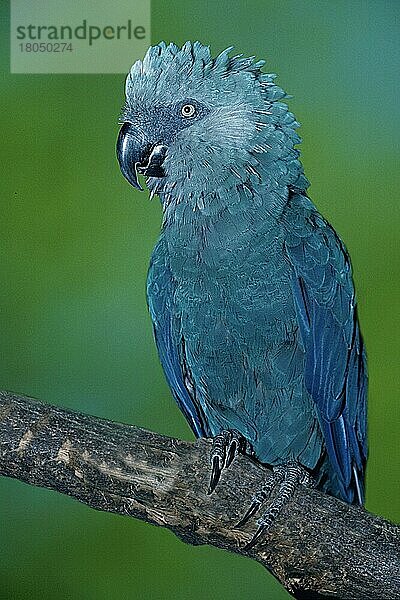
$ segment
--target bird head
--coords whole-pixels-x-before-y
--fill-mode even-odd
[[[292,148],[300,139],[295,132],[297,123],[285,104],[278,101],[287,95],[274,82],[275,75],[260,72],[265,61],[254,62],[254,57],[230,56],[231,48],[225,50],[215,58],[211,57],[209,48],[197,42],[187,42],[180,48],[173,44],[161,43],[148,49],[143,61],[138,60],[131,69],[126,80],[126,100],[121,119],[122,124],[117,143],[117,155],[122,173],[132,186],[141,189],[138,179],[138,172],[146,176],[149,189],[154,193],[168,195],[174,192],[183,196],[205,195],[237,185],[251,186],[268,174],[268,163],[276,165],[279,161],[297,161],[298,151]],[[296,167],[296,178],[301,173]]]

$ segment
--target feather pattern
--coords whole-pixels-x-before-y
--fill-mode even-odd
[[[153,322],[156,343],[160,360],[166,376],[168,383],[179,406],[196,436],[201,437],[210,435],[210,430],[201,408],[197,402],[189,371],[186,365],[184,338],[179,339],[180,326],[173,314],[170,303],[172,278],[167,266],[163,263],[160,270],[156,268],[157,259],[163,255],[155,252],[150,266],[147,284],[147,294],[149,309]]]
[[[349,502],[356,500],[363,502],[363,477],[367,453],[365,419],[367,380],[365,351],[359,329],[356,310],[356,302],[349,257],[341,241],[333,230],[309,203],[307,199],[303,203],[304,222],[301,235],[296,235],[296,229],[290,228],[290,235],[285,243],[285,249],[294,269],[292,283],[296,309],[305,356],[304,382],[307,390],[315,401],[327,451],[335,471],[342,496]]]

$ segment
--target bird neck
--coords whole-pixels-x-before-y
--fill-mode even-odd
[[[201,169],[192,171],[189,176],[176,181],[167,181],[152,191],[158,194],[162,203],[164,225],[183,220],[204,220],[210,223],[221,220],[227,214],[236,214],[241,219],[252,218],[255,213],[261,213],[264,220],[273,222],[279,218],[287,203],[289,191],[304,193],[309,184],[305,176],[299,157],[299,152],[294,146],[300,139],[291,125],[284,128],[279,122],[261,127],[254,139],[250,151],[238,154],[236,162],[225,165],[221,159],[218,166],[207,173]]]
[[[194,270],[202,269],[214,271],[217,261],[220,269],[226,268],[228,274],[236,270],[235,262],[241,263],[240,257],[246,255],[251,248],[255,248],[271,239],[267,245],[271,252],[274,252],[272,241],[277,239],[281,230],[280,217],[288,202],[289,190],[287,186],[272,191],[266,183],[248,188],[239,183],[212,197],[201,198],[193,193],[190,203],[181,198],[178,202],[175,197],[164,198],[163,222],[161,236],[169,255],[175,257],[174,263],[179,265],[178,272],[189,270],[191,276]]]
[[[221,173],[221,180],[210,191],[198,186],[194,178],[185,182],[185,186],[177,185],[159,193],[163,211],[163,231],[172,228],[182,232],[188,229],[195,235],[195,226],[208,228],[232,219],[236,220],[243,228],[251,226],[255,222],[259,222],[266,231],[277,224],[287,204],[290,191],[304,193],[307,182],[303,174],[303,169],[298,156],[298,151],[292,148],[284,159],[271,157],[267,152],[252,155],[252,162],[238,165],[237,169]]]

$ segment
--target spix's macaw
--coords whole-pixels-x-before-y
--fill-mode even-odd
[[[262,61],[229,55],[231,48],[212,59],[208,46],[187,42],[182,48],[162,42],[150,48],[143,60],[135,63],[127,76],[125,105],[117,148],[122,173],[134,187],[139,187],[137,172],[145,174],[151,194],[159,194],[163,210],[162,230],[151,259],[147,285],[148,301],[161,363],[174,396],[196,436],[217,436],[212,485],[244,439],[258,460],[274,467],[299,465],[313,476],[319,488],[350,503],[363,503],[363,480],[367,454],[366,435],[366,404],[367,382],[365,353],[357,319],[356,302],[349,256],[339,237],[314,206],[307,194],[308,183],[299,160],[297,122],[282,100],[286,94],[274,82],[275,75],[261,73]]]

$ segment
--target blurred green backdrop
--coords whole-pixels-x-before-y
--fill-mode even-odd
[[[144,292],[147,264],[161,222],[158,202],[134,191],[121,176],[114,155],[118,114],[123,101],[124,75],[9,75],[8,3],[1,2],[1,198],[1,388],[22,392],[49,402],[191,440],[191,433],[167,389],[154,347]],[[395,0],[357,1],[275,0],[218,3],[192,0],[152,0],[152,42],[198,40],[211,45],[214,54],[233,43],[237,51],[267,59],[267,69],[279,73],[279,83],[294,97],[289,104],[302,124],[302,156],[314,201],[346,241],[352,256],[359,299],[361,323],[368,350],[370,375],[369,422],[370,453],[367,488],[367,509],[394,520],[399,520],[399,326],[399,132],[400,4]],[[211,548],[186,546],[167,531],[113,515],[97,513],[68,498],[3,478],[0,482],[0,599],[74,599],[81,600],[217,598],[221,600],[282,599],[289,597],[258,564]]]

